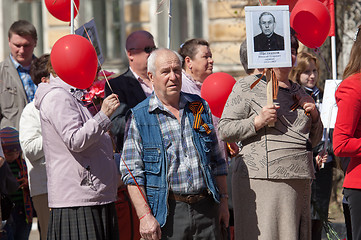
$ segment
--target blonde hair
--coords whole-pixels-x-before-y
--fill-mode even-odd
[[[296,82],[301,85],[300,80],[300,75],[307,69],[308,65],[309,65],[314,61],[318,74],[319,72],[319,65],[317,57],[312,54],[306,52],[302,52],[297,55],[297,65],[294,67],[292,69],[289,75],[289,78],[294,82]],[[318,76],[316,80],[316,86],[318,83],[319,77],[319,73]]]

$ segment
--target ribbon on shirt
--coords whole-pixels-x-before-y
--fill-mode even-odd
[[[273,93],[272,91],[273,100],[276,100],[278,95],[279,86],[277,78],[275,73],[272,68],[271,70],[272,80],[272,85]],[[253,89],[259,82],[265,74],[267,70],[268,69],[264,69],[262,75],[256,80],[251,84],[250,89]],[[267,81],[269,80],[268,78]]]
[[[204,110],[204,107],[201,101],[195,101],[190,103],[189,108],[192,112],[194,116],[194,119],[193,128],[197,130],[201,127],[199,126],[203,126],[206,131],[207,135],[211,133],[211,130],[207,124],[203,122],[203,120],[201,116],[201,114]]]
[[[292,110],[290,111],[294,111],[299,107],[301,107],[298,101],[296,96],[294,94],[293,99],[294,97],[294,101],[293,105],[291,105],[290,109]],[[310,116],[310,113],[305,110],[304,112],[306,116]],[[312,97],[312,94],[311,95]]]

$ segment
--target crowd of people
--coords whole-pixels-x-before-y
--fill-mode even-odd
[[[8,35],[10,54],[0,65],[0,179],[1,211],[0,240],[23,240],[29,238],[33,216],[37,216],[40,239],[216,239],[285,239],[320,240],[324,223],[327,219],[332,183],[332,174],[337,156],[351,158],[345,173],[344,192],[350,214],[349,238],[361,239],[360,176],[359,178],[361,149],[359,122],[361,111],[361,63],[357,58],[361,50],[361,40],[357,34],[341,84],[336,93],[336,98],[339,109],[334,131],[323,125],[320,116],[323,93],[319,86],[319,61],[315,55],[300,51],[297,35],[291,28],[290,37],[292,66],[271,69],[278,87],[273,104],[268,104],[266,91],[267,79],[266,69],[248,69],[246,40],[240,46],[240,59],[247,76],[236,82],[224,108],[221,119],[213,115],[207,102],[201,98],[201,87],[206,78],[213,73],[213,59],[210,45],[205,39],[189,39],[177,51],[156,47],[153,35],[143,30],[132,32],[127,38],[125,45],[129,66],[126,72],[110,80],[104,87],[105,95],[99,110],[91,112],[83,100],[87,90],[75,88],[59,78],[52,67],[49,53],[36,58],[33,52],[37,42],[37,31],[29,21],[19,20],[11,25]],[[265,12],[259,19],[262,37],[272,44],[277,36],[273,31],[274,16]],[[261,48],[254,51],[269,51]]]

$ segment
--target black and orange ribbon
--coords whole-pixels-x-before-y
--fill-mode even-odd
[[[198,101],[194,101],[189,104],[189,108],[192,112],[194,116],[194,120],[193,127],[195,129],[199,129],[201,125],[202,126],[203,126],[207,134],[211,134],[211,130],[207,124],[203,122],[203,120],[201,116],[201,114],[204,110],[204,106],[203,106],[202,102]]]
[[[300,104],[299,104],[297,99],[295,95],[294,96],[294,102],[291,106],[291,108],[290,106],[291,111],[295,111],[298,107],[301,107]],[[310,116],[310,113],[305,110],[305,112],[304,110],[305,115]],[[312,94],[311,95],[312,97]]]
[[[277,78],[275,73],[272,68],[271,70],[272,78],[273,99],[274,100],[276,100],[278,95],[278,90],[279,88]],[[268,69],[264,69],[262,75],[256,80],[251,84],[250,89],[253,89],[260,81],[265,74],[267,70]]]

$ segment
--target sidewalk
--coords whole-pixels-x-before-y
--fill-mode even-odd
[[[346,237],[346,227],[344,222],[332,222],[331,224],[334,229],[337,233],[340,240],[345,239]],[[327,240],[327,238],[325,233],[323,230],[322,239],[323,240]]]
[[[342,222],[333,222],[332,225],[334,229],[337,233],[340,239],[341,240],[346,238],[346,228],[344,223]],[[37,227],[37,218],[34,218],[32,228],[32,230],[30,234],[29,240],[38,240],[40,239],[39,234]],[[322,240],[328,240],[325,233],[323,231]]]

